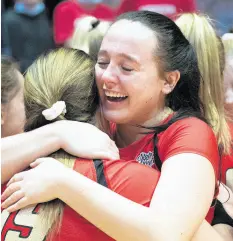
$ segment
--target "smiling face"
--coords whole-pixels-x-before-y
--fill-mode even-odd
[[[164,90],[164,86],[165,80],[159,75],[159,68],[153,55],[156,49],[156,39],[153,33],[150,29],[138,22],[133,22],[126,20],[120,20],[111,26],[108,32],[104,38],[101,46],[96,67],[96,79],[101,101],[102,108],[105,118],[110,121],[120,124],[142,124],[155,117],[158,111],[164,107],[164,101],[165,97]]]

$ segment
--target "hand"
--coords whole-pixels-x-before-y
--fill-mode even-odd
[[[72,155],[84,158],[93,159],[98,159],[96,158],[105,159],[110,159],[114,160],[119,159],[119,151],[115,144],[115,142],[111,140],[109,136],[94,126],[90,124],[73,121],[57,121],[54,125],[61,141],[61,148]]]
[[[33,169],[16,174],[11,178],[7,185],[6,189],[2,195],[2,200],[6,200],[2,204],[2,208],[6,209],[10,212],[16,211],[29,205],[40,203],[52,200],[58,197],[57,193],[59,193],[59,185],[60,181],[64,180],[62,175],[71,170],[63,165],[63,164],[52,158],[41,158],[30,164]]]

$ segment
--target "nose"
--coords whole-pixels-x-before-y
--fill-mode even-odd
[[[105,70],[102,76],[102,80],[104,84],[104,87],[107,89],[112,89],[119,83],[118,74],[117,76],[117,71],[116,67],[115,67],[110,64],[109,64],[107,68]]]

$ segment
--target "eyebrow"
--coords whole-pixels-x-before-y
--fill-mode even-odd
[[[131,55],[128,55],[124,53],[119,53],[118,56],[122,57],[132,62],[134,62],[139,65],[139,60],[135,57]],[[105,50],[100,50],[98,56],[103,55],[108,55],[108,52]]]

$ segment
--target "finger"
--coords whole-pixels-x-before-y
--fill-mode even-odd
[[[1,199],[4,200],[6,199],[15,192],[21,189],[21,182],[17,182],[10,184],[6,189],[1,196]]]
[[[98,151],[100,152],[96,153],[96,158],[105,159],[115,160],[119,159],[118,155],[115,153],[108,151],[109,152],[103,151]]]
[[[30,167],[34,168],[41,164],[42,163],[46,161],[56,161],[56,159],[50,157],[46,157],[44,158],[39,158],[35,160],[35,161],[30,164]]]
[[[119,155],[120,154],[112,151],[110,151],[109,154],[108,159],[113,160],[115,160],[120,159]]]
[[[110,146],[111,150],[115,152],[115,153],[119,155],[119,150],[116,145],[114,141],[111,141]]]
[[[23,197],[23,198],[19,200],[19,201],[7,208],[8,213],[9,212],[13,212],[23,208],[29,205],[26,197]]]
[[[30,164],[31,169],[32,168],[35,168],[36,167],[44,161],[41,157],[40,159],[38,159]]]
[[[111,145],[118,154],[119,152],[119,151],[118,147],[117,147],[115,142],[113,141],[111,141]]]
[[[22,181],[24,177],[26,171],[22,172],[21,172],[14,175],[9,181],[6,186],[8,186],[13,183],[15,182]]]
[[[5,209],[12,205],[24,197],[24,193],[20,190],[19,190],[15,192],[2,203],[1,207]]]

